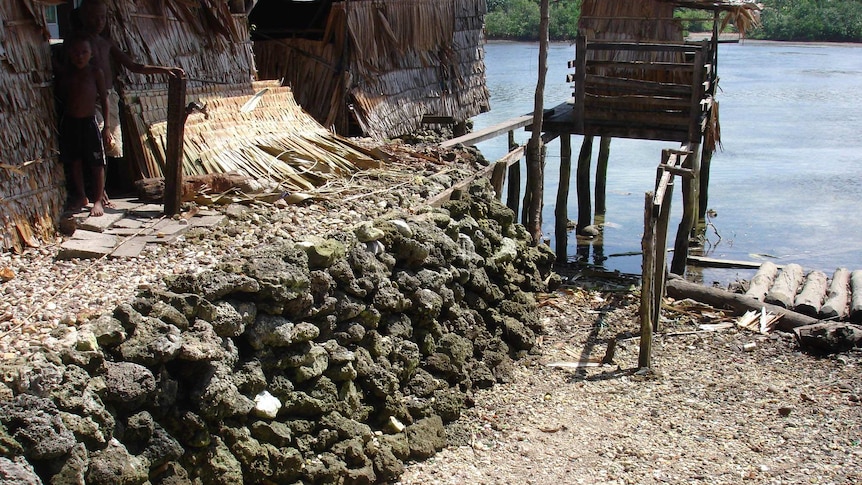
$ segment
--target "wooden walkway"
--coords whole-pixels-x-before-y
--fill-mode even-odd
[[[85,210],[73,215],[69,224],[74,223],[75,229],[69,239],[62,243],[57,259],[92,259],[104,257],[119,258],[137,257],[148,244],[169,244],[192,227],[214,227],[226,217],[217,211],[205,209],[186,214],[178,219],[163,216],[164,206],[160,204],[152,204],[140,202],[133,199],[112,199],[114,208],[106,208],[104,216],[98,217],[89,217],[89,212]]]

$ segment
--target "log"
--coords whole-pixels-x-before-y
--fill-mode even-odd
[[[820,310],[820,318],[843,319],[848,316],[848,299],[849,297],[848,290],[850,275],[849,269],[843,268],[838,268],[833,275],[827,294],[826,300]]]
[[[193,201],[199,192],[216,193],[223,193],[235,188],[245,193],[262,193],[262,186],[252,178],[235,172],[220,174],[208,174],[184,177],[182,183],[181,201]],[[159,177],[137,180],[134,185],[139,198],[149,201],[159,201],[163,199],[165,191],[165,179]]]
[[[851,273],[850,280],[851,297],[850,306],[850,320],[855,323],[862,321],[862,270],[856,270]]]
[[[677,299],[689,298],[719,308],[733,310],[735,314],[740,315],[750,310],[759,311],[764,307],[767,311],[781,316],[775,328],[785,331],[790,331],[797,327],[819,323],[818,319],[807,316],[773,304],[765,303],[742,294],[738,294],[689,282],[679,277],[672,277],[667,283],[667,296]]]
[[[862,345],[862,327],[853,324],[834,322],[813,324],[799,327],[793,330],[802,348],[807,348],[821,352],[833,353],[845,351],[858,346]]]
[[[827,288],[827,278],[826,274],[820,271],[812,271],[807,275],[802,289],[794,301],[794,308],[797,312],[814,317],[818,316]]]
[[[755,275],[752,279],[749,288],[746,292],[745,295],[756,299],[760,301],[763,301],[774,281],[778,268],[774,263],[767,261],[762,264]]]
[[[800,285],[803,280],[803,271],[800,265],[793,263],[786,266],[777,276],[772,288],[763,300],[767,303],[777,305],[784,308],[791,308],[793,304]]]

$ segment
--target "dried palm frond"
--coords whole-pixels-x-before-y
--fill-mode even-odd
[[[746,33],[760,25],[760,12],[762,8],[759,4],[743,4],[726,11],[723,17],[720,30],[723,31],[731,23],[736,26],[740,36],[744,38]]]

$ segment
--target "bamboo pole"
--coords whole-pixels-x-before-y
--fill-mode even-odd
[[[556,248],[556,259],[558,263],[564,263],[567,259],[568,200],[571,175],[571,134],[561,134],[560,138],[561,152],[561,158],[559,171],[560,177],[556,202],[555,214],[556,218],[555,230]]]
[[[165,214],[169,216],[179,213],[181,206],[182,184],[182,166],[184,128],[186,113],[185,107],[187,79],[183,77],[170,77],[169,81],[166,156],[164,210]]]

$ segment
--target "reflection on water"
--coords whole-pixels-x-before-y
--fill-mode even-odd
[[[797,262],[808,268],[829,272],[840,266],[862,270],[862,221],[857,208],[862,195],[862,114],[853,100],[862,89],[862,45],[803,45],[747,41],[743,44],[721,44],[719,62],[720,90],[719,95],[723,149],[713,156],[708,207],[715,212],[707,232],[706,254],[712,257],[738,260],[761,261],[773,256],[776,263]],[[570,258],[603,265],[608,269],[640,273],[640,240],[643,229],[643,193],[652,190],[662,148],[677,148],[673,143],[615,139],[611,146],[603,237],[580,245],[571,233],[567,250]],[[520,43],[489,43],[486,47],[486,63],[492,111],[474,119],[476,130],[533,110],[538,46]],[[545,108],[565,102],[571,95],[571,87],[566,81],[567,61],[573,58],[573,46],[555,43],[550,49]],[[546,173],[543,231],[549,238],[553,234],[559,159],[559,142],[549,143]],[[754,271],[730,269],[688,269],[708,282],[750,278]],[[497,159],[506,153],[506,136],[478,145],[488,159]],[[682,200],[677,189],[670,238],[674,237]],[[573,180],[568,211],[570,220],[578,216]],[[515,135],[518,142],[525,143],[530,134],[521,130]],[[573,151],[576,156],[582,138],[573,135]]]

